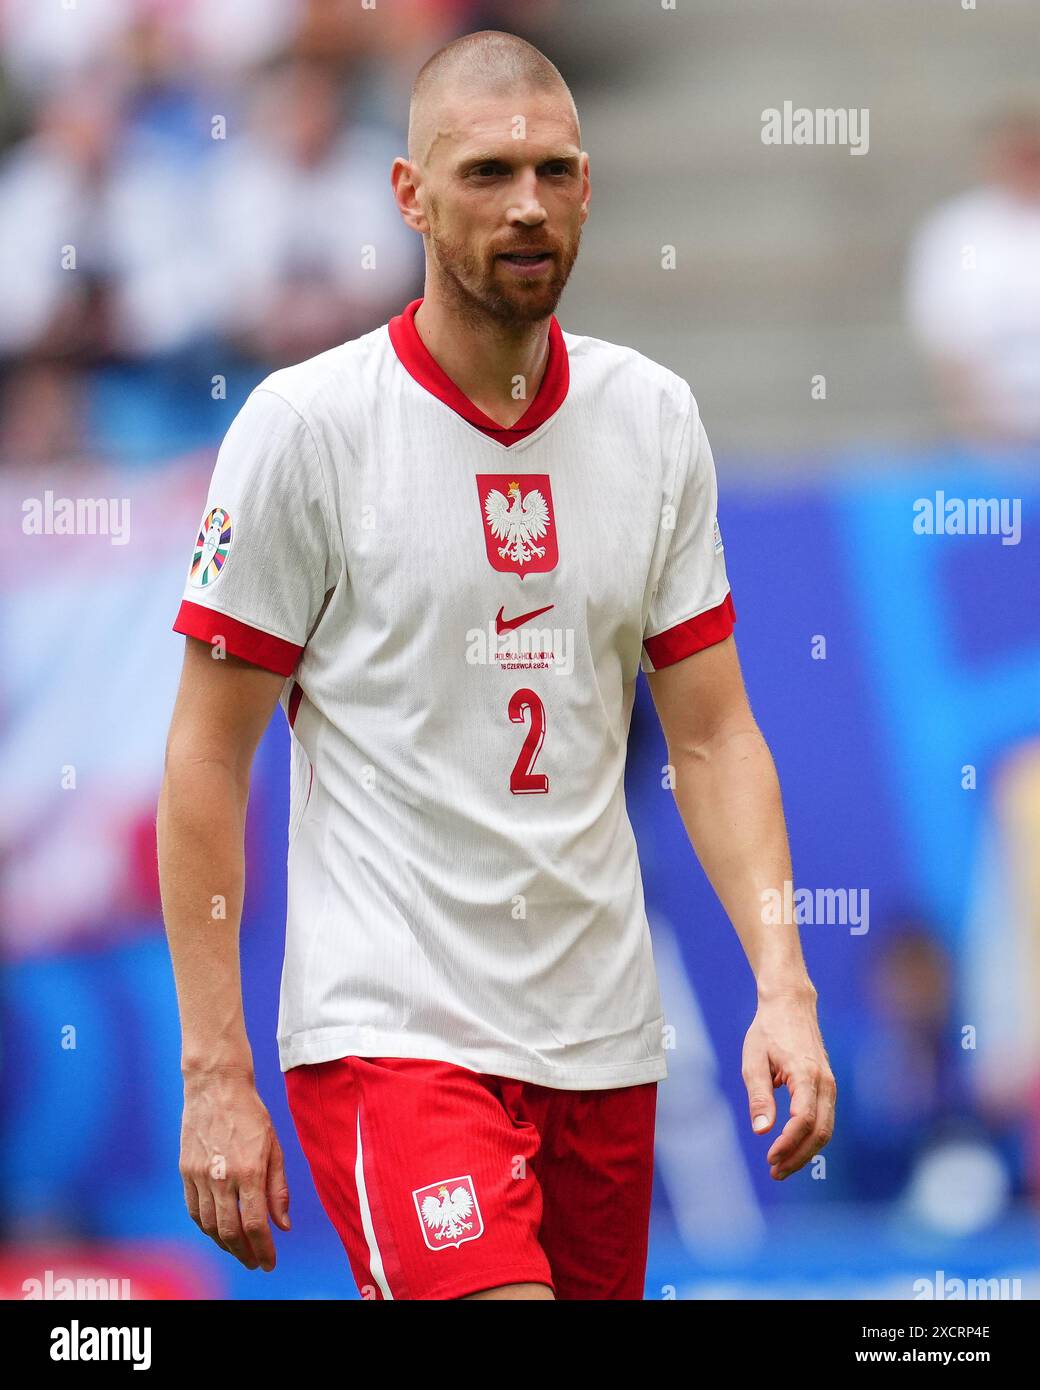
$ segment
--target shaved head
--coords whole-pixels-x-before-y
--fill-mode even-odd
[[[402,217],[423,236],[427,265],[425,298],[447,304],[468,322],[522,331],[526,325],[543,323],[553,313],[576,258],[590,194],[587,155],[581,150],[579,125],[573,98],[557,68],[533,45],[515,35],[489,30],[465,35],[439,50],[423,65],[414,82],[409,115],[408,156],[395,159],[391,179]]]
[[[452,105],[461,100],[470,107],[482,97],[500,97],[522,92],[559,96],[573,118],[573,138],[580,148],[580,131],[576,109],[569,88],[555,65],[536,47],[520,37],[500,31],[484,30],[460,37],[439,50],[422,66],[413,84],[409,111],[408,156],[418,164],[424,165],[433,153],[439,137],[450,133]]]

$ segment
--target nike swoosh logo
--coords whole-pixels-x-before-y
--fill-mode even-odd
[[[503,618],[504,610],[504,605],[499,609],[496,619],[496,628],[498,635],[517,628],[537,616],[552,609],[555,605],[548,605],[508,620]]]

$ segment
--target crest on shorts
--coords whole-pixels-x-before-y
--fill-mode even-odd
[[[558,564],[558,546],[549,475],[506,474],[476,474],[487,555],[494,570],[519,574],[522,578],[528,574],[552,570]]]
[[[472,1178],[466,1175],[433,1183],[412,1192],[413,1198],[425,1242],[431,1250],[443,1250],[477,1238],[483,1234],[484,1227]]]
[[[197,538],[190,574],[190,581],[193,586],[203,588],[208,587],[219,576],[227,559],[231,547],[233,531],[230,514],[223,508],[215,507],[203,519]]]

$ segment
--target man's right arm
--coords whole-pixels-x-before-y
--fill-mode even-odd
[[[274,1268],[275,1252],[267,1215],[288,1230],[288,1196],[281,1150],[269,1116],[255,1089],[252,1056],[244,1022],[239,953],[239,930],[244,888],[244,833],[251,763],[284,685],[284,677],[231,656],[215,659],[211,645],[189,637],[168,739],[157,823],[160,881],[164,918],[173,964],[181,1023],[184,1100],[180,1166],[189,1213],[206,1233],[250,1268]]]

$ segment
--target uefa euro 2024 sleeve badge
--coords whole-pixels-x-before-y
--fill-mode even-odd
[[[198,535],[190,575],[190,583],[196,587],[205,588],[212,584],[222,571],[231,547],[233,531],[230,514],[223,508],[215,507],[203,519]]]

